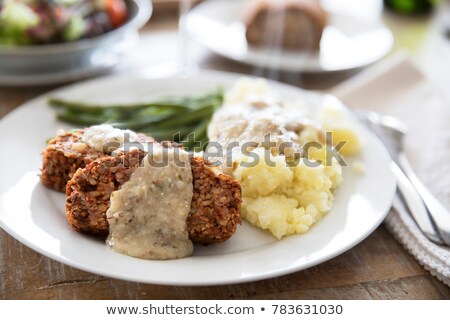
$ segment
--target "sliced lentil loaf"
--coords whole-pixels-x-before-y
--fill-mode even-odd
[[[83,168],[96,159],[107,156],[109,154],[99,151],[83,142],[83,138],[84,129],[60,133],[54,138],[49,141],[47,147],[42,154],[43,160],[40,178],[44,185],[61,192],[65,192],[67,182],[71,179],[74,174],[79,168]],[[140,143],[151,143],[156,140],[143,134],[138,134]]]
[[[191,159],[191,166],[193,175],[194,193],[191,205],[191,210],[187,222],[190,239],[194,242],[206,244],[223,242],[229,238],[236,230],[237,226],[241,221],[241,187],[238,181],[225,174],[216,172],[204,158],[195,157]]]
[[[125,182],[129,180],[132,174],[139,166],[146,153],[137,149],[115,156],[103,157],[92,162],[83,169],[79,169],[68,183],[66,190],[66,216],[68,221],[76,230],[96,235],[106,236],[109,232],[109,227],[106,216],[106,212],[110,205],[110,197],[112,192],[119,189]],[[194,193],[191,205],[191,210],[187,222],[190,239],[194,242],[206,244],[222,242],[232,236],[241,220],[241,188],[238,182],[225,174],[217,173],[203,158],[195,157],[191,159]]]

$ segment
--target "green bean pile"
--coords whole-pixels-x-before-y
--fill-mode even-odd
[[[54,98],[50,98],[48,103],[57,109],[57,118],[62,121],[81,126],[88,126],[102,124],[109,124],[116,128],[127,129],[146,134],[160,141],[174,141],[182,143],[189,150],[198,151],[204,148],[208,142],[207,133],[207,127],[213,114],[222,104],[224,95],[222,89],[218,89],[205,95],[193,97],[171,97],[146,103],[124,105],[102,105],[71,101]]]

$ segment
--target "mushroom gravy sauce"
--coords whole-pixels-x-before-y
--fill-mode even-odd
[[[193,178],[188,153],[178,148],[170,149],[158,148],[144,158],[141,166],[132,175],[129,181],[124,184],[121,189],[112,193],[111,198],[111,205],[107,213],[107,217],[109,224],[109,235],[106,242],[114,251],[131,256],[144,259],[159,260],[177,259],[193,255],[193,244],[189,238],[187,228],[187,218],[190,211],[193,194]],[[160,165],[165,159],[165,166]]]
[[[221,145],[223,154],[212,161],[221,161],[221,168],[223,172],[231,174],[234,167],[233,164],[235,160],[241,158],[243,149],[250,150],[261,146],[270,150],[275,154],[284,154],[289,160],[303,155],[303,146],[310,141],[323,141],[324,137],[321,125],[315,121],[312,115],[307,108],[302,108],[298,105],[290,102],[270,90],[266,81],[244,79],[237,83],[231,90],[223,106],[215,112],[208,128],[208,135],[210,140]],[[210,142],[207,150],[212,153],[217,151]],[[267,142],[271,143],[269,148]]]
[[[138,142],[138,135],[134,131],[118,129],[106,124],[101,125],[97,125],[86,128],[83,135],[82,140],[87,144],[98,151],[102,152],[111,153],[107,151],[112,147],[111,143],[116,143],[122,146],[127,142]]]

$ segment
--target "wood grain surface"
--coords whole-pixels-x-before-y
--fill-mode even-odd
[[[155,12],[158,13],[162,11],[178,11],[179,9],[180,3],[185,0],[152,0]],[[195,4],[200,2],[203,0],[189,0],[191,1],[191,3]]]
[[[338,257],[315,267],[289,275],[267,280],[237,285],[192,287],[148,285],[112,279],[88,273],[63,265],[37,253],[18,242],[1,229],[0,234],[0,299],[450,299],[450,289],[432,276],[409,255],[405,249],[395,241],[384,226],[380,226],[376,231],[360,244]],[[31,88],[0,88],[0,119],[22,103],[53,88],[52,86]],[[145,29],[143,33],[161,32],[176,26],[176,21],[168,22],[156,20]],[[239,66],[220,61],[216,64],[219,69],[228,69],[246,71]],[[304,79],[303,86],[317,88],[314,84],[317,79],[309,81]],[[209,65],[214,65],[218,58],[208,58]],[[220,266],[209,272],[220,272]]]

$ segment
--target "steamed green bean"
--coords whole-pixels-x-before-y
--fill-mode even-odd
[[[57,119],[76,125],[88,126],[106,123],[110,124],[114,127],[122,129],[128,129],[147,134],[159,140],[173,140],[183,143],[187,149],[198,149],[198,144],[206,145],[207,139],[207,127],[213,114],[221,105],[223,101],[223,90],[219,89],[201,96],[183,97],[168,97],[157,100],[132,104],[103,105],[92,103],[65,100],[57,98],[48,99],[48,103],[57,109]]]

